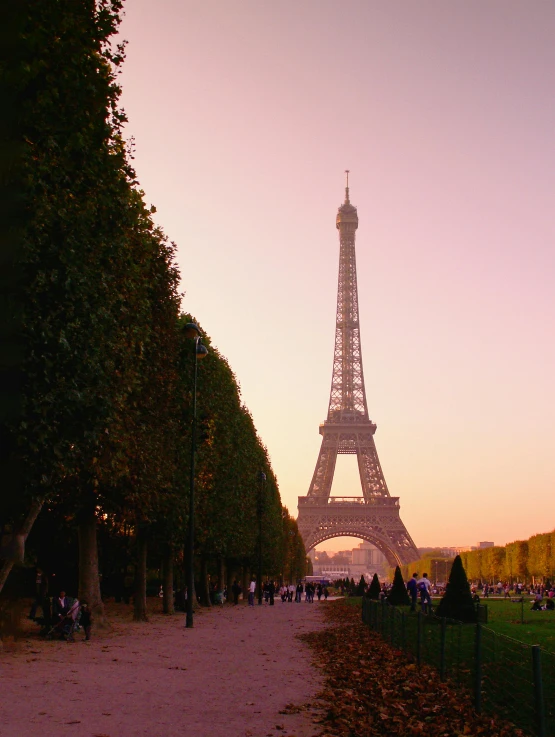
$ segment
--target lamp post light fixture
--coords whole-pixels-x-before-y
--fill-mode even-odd
[[[258,520],[259,524],[258,547],[258,605],[262,605],[263,590],[262,581],[262,528],[263,506],[263,499],[264,485],[266,481],[266,474],[261,470],[258,474],[259,485],[258,506]]]
[[[186,569],[187,596],[186,605],[186,628],[192,628],[195,591],[194,560],[194,517],[195,505],[194,490],[195,468],[196,438],[196,420],[197,376],[198,360],[204,358],[208,352],[206,347],[202,344],[200,331],[196,323],[188,323],[185,327],[185,337],[194,339],[194,361],[193,384],[193,407],[191,429],[190,490],[188,536],[187,544]]]

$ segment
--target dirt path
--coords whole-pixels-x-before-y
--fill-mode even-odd
[[[312,651],[296,638],[297,634],[321,629],[324,603],[283,604],[279,599],[273,607],[224,606],[196,614],[194,629],[184,628],[184,614],[168,618],[156,613],[146,625],[129,622],[129,609],[112,605],[109,614],[115,626],[110,634],[94,632],[92,641],[84,643],[82,634],[76,634],[76,642],[44,641],[33,635],[0,653],[0,737],[44,737],[66,735],[85,737],[168,737],[190,735],[198,737],[262,737],[279,735],[313,737],[321,731],[313,724],[314,712],[301,707],[315,696],[322,684],[320,670],[311,665]]]

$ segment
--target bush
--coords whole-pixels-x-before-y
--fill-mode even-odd
[[[399,566],[396,566],[392,587],[387,598],[390,605],[410,605],[410,599]]]
[[[436,616],[454,619],[464,622],[476,622],[477,616],[465,570],[462,564],[461,556],[457,555],[454,560],[445,593],[436,610]]]
[[[367,595],[371,599],[375,599],[376,601],[379,597],[381,590],[381,586],[376,572],[372,579]]]
[[[362,574],[359,582],[356,588],[355,593],[356,596],[363,596],[366,590],[366,582],[363,575]]]

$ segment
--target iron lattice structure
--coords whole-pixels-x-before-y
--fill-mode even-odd
[[[372,543],[382,552],[391,566],[410,562],[418,558],[417,549],[399,516],[399,498],[390,496],[374,442],[375,424],[369,419],[365,389],[361,348],[356,267],[355,236],[358,225],[357,209],[349,201],[348,171],[345,202],[339,207],[336,220],[340,243],[339,271],[333,370],[327,419],[320,427],[322,442],[312,481],[306,497],[299,497],[298,524],[307,552],[326,539],[345,535],[359,537]],[[337,454],[352,454],[357,456],[362,492],[360,497],[330,497]]]

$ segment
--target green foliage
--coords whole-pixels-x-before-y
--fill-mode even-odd
[[[45,555],[50,541],[38,533],[60,527],[75,546],[78,521],[91,513],[100,521],[102,544],[115,568],[127,568],[130,538],[140,533],[157,555],[169,546],[176,552],[183,546],[188,514],[194,352],[192,341],[184,336],[183,327],[192,317],[179,315],[179,274],[175,265],[175,248],[152,221],[153,208],[146,207],[121,133],[126,117],[119,105],[118,69],[124,58],[124,47],[111,44],[120,22],[121,0],[78,2],[74,0],[21,0],[8,8],[2,27],[10,30],[0,68],[3,96],[10,110],[0,125],[10,146],[0,148],[2,162],[9,156],[6,196],[16,220],[1,236],[0,286],[9,317],[1,326],[10,358],[4,369],[3,397],[0,436],[5,494],[0,495],[0,529],[17,523],[33,498],[46,499],[47,524],[39,525],[32,541],[38,554]],[[223,558],[250,567],[257,556],[258,522],[262,518],[264,567],[268,573],[302,577],[307,564],[296,522],[282,509],[278,485],[265,448],[243,403],[232,369],[206,337],[210,352],[198,367],[198,413],[202,426],[196,461],[196,552],[213,560]],[[260,470],[267,476],[262,487],[257,478]]]
[[[445,592],[436,610],[436,616],[449,618],[464,622],[476,622],[476,612],[465,570],[464,570],[461,558],[459,555],[455,557]]]
[[[372,599],[378,599],[381,591],[381,587],[379,579],[375,572],[370,585],[367,594],[367,596]]]
[[[265,448],[258,435],[249,411],[242,403],[238,383],[227,361],[212,344],[210,337],[201,330],[208,353],[198,364],[197,399],[198,415],[201,419],[202,437],[197,434],[195,514],[195,552],[212,559],[220,557],[252,567],[257,560],[259,522],[262,522],[263,571],[276,576],[288,574],[292,581],[304,575],[305,551],[296,524],[282,508],[278,485]],[[190,322],[199,322],[190,315],[182,315],[179,320],[180,349],[179,370],[183,422],[180,453],[181,473],[184,478],[188,476],[190,464],[193,377],[195,356],[193,340],[184,337],[184,326]],[[266,478],[263,482],[258,476],[262,470]]]
[[[362,596],[365,594],[366,588],[366,582],[363,575],[361,575],[361,577],[355,589],[355,595],[358,596]]]
[[[393,605],[406,605],[410,604],[410,600],[402,574],[399,566],[396,566],[394,576],[393,583],[387,598],[389,603]]]
[[[526,566],[528,570],[528,574],[537,578],[548,579],[552,580],[555,569],[555,531],[541,534],[532,536],[527,542],[528,547],[527,561]]]
[[[287,508],[283,507],[282,511],[283,531],[283,560],[282,577],[285,582],[294,582],[302,578],[306,575],[311,575],[307,569],[307,558],[304,544],[301,536],[298,530],[297,522],[289,513]]]
[[[526,581],[529,575],[528,568],[528,556],[529,550],[527,541],[515,541],[505,546],[506,556],[507,560],[506,567],[508,571],[509,580],[515,580]],[[555,570],[555,566],[552,565],[552,570]],[[550,533],[553,537],[555,533]]]
[[[495,582],[500,579],[504,580],[507,576],[505,568],[505,548],[495,547],[486,548],[481,551],[481,567],[482,577],[489,581]]]
[[[503,547],[497,546],[462,552],[461,558],[469,580],[493,583],[499,581],[529,581],[532,577],[544,580],[551,579],[555,573],[555,531],[532,536],[529,540],[512,542]],[[440,581],[445,580],[447,567],[452,564],[450,560],[436,555],[436,551],[431,551],[417,561],[401,566],[402,575],[407,578],[413,570],[428,571],[430,576]]]
[[[555,531],[547,533],[537,534],[525,541],[517,541],[510,543],[503,547],[485,548],[467,552],[462,554],[463,563],[471,580],[482,580],[491,583],[508,580],[525,582],[533,578],[545,580],[552,578],[555,571]]]
[[[119,478],[138,483],[137,469],[153,459],[160,469],[166,464],[152,451],[157,433],[151,431],[148,452],[136,434],[145,429],[145,417],[158,399],[159,372],[172,363],[160,350],[166,336],[158,331],[164,321],[170,332],[177,316],[177,272],[172,264],[173,254],[162,233],[155,229],[128,161],[121,133],[125,117],[118,107],[119,88],[115,73],[123,58],[123,48],[111,49],[110,38],[118,28],[121,2],[77,3],[65,0],[56,3],[25,0],[19,4],[19,29],[4,69],[17,110],[18,176],[25,217],[21,224],[17,265],[20,278],[10,300],[14,318],[19,325],[21,410],[17,422],[5,423],[14,458],[25,472],[23,485],[30,495],[70,495],[75,506],[95,504],[119,504],[119,494],[113,495]]]

